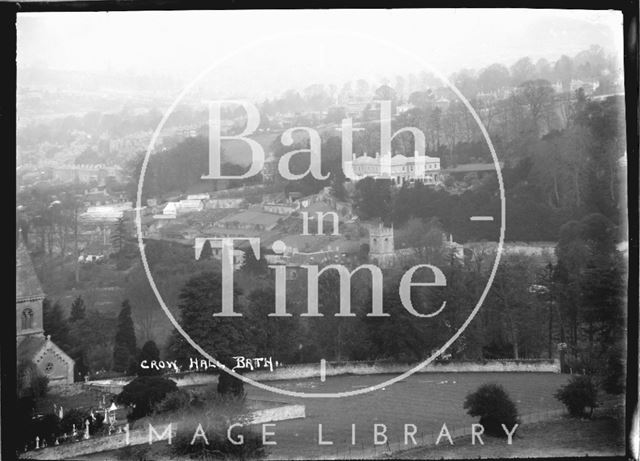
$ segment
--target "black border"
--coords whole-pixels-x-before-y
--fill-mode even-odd
[[[630,434],[633,424],[634,412],[636,418],[640,418],[638,411],[638,402],[639,392],[638,388],[639,370],[638,356],[639,348],[638,336],[639,318],[639,244],[638,240],[639,236],[639,193],[638,178],[640,171],[638,159],[639,151],[638,124],[638,76],[639,72],[638,49],[638,4],[635,8],[624,11],[624,59],[627,143],[627,178],[629,250],[628,265],[629,265],[627,335],[627,358],[626,411],[625,426],[627,439],[626,444],[626,453],[628,458],[632,459]],[[640,437],[640,433],[635,436]]]
[[[252,0],[217,0],[213,2],[190,0],[90,0],[35,1],[27,0],[23,2],[15,2],[17,12],[56,11],[101,11],[106,10],[119,11],[164,10],[214,10],[233,9],[237,10],[254,9],[359,9],[382,8],[386,9],[415,8],[503,8],[525,9],[529,8],[601,10],[619,10],[632,17],[638,6],[634,0],[589,0],[585,1],[571,0],[464,0],[394,0],[390,1],[372,0],[306,0],[302,2],[275,0],[268,2]]]
[[[80,0],[76,1],[27,1],[23,3],[0,3],[0,62],[2,66],[3,85],[0,91],[0,135],[10,161],[6,183],[15,195],[16,103],[16,14],[22,12],[118,11],[233,9],[237,10],[284,9],[405,8],[507,8],[617,10],[623,12],[625,93],[628,173],[627,177],[629,248],[628,316],[627,353],[626,432],[626,455],[613,459],[633,459],[629,436],[638,399],[638,371],[639,279],[639,229],[638,225],[639,197],[638,177],[640,173],[638,158],[639,150],[638,125],[638,28],[639,6],[637,0],[582,1],[568,0],[523,0],[516,2],[512,0],[433,0],[429,1],[407,0],[394,0],[392,4],[373,0],[306,0],[303,5],[291,2],[273,1],[267,5],[250,0],[219,0],[209,3],[187,0],[120,0],[100,0],[92,1]],[[15,311],[6,306],[0,327],[2,342],[0,358],[0,388],[2,396],[0,411],[1,448],[4,459],[13,459],[15,455],[12,439],[11,419],[16,404],[14,396],[16,378],[13,366],[15,362],[16,350],[13,339]]]

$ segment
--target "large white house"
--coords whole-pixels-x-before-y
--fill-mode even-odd
[[[365,153],[359,157],[354,154],[352,160],[345,162],[345,172],[352,171],[356,177],[355,181],[369,177],[380,179],[384,178],[391,179],[394,185],[401,186],[406,183],[412,183],[417,181],[430,185],[435,185],[441,183],[440,166],[440,159],[437,157],[430,157],[425,155],[409,157],[399,154],[392,156],[381,157],[378,153],[372,158]]]

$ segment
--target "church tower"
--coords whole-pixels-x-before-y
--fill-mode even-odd
[[[384,268],[392,265],[395,259],[394,236],[394,231],[393,226],[388,227],[382,222],[377,222],[379,223],[369,226],[369,258],[372,263]]]
[[[48,377],[50,385],[61,384],[70,384],[74,382],[74,361],[52,341],[50,335],[45,337],[44,333],[43,312],[43,301],[45,296],[37,276],[31,259],[20,234],[16,251],[16,320],[17,364],[26,361],[34,363],[41,375]]]
[[[16,319],[17,345],[27,336],[36,336],[43,337],[43,318],[42,303],[45,297],[33,266],[31,259],[20,235],[18,247],[16,253]]]

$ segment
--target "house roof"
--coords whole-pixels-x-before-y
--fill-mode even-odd
[[[42,288],[35,271],[33,264],[21,237],[20,236],[18,246],[16,250],[16,302],[38,299],[42,299],[45,297]]]
[[[26,337],[18,344],[17,351],[17,357],[18,361],[27,360],[32,360],[36,354],[40,351],[46,342],[46,339],[42,336],[31,335]]]

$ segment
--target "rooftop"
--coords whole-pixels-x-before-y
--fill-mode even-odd
[[[21,237],[19,237],[19,243],[16,252],[16,302],[41,298],[45,298],[41,285],[37,276],[30,256],[23,242]]]
[[[17,355],[18,361],[27,360],[31,360],[37,352],[41,350],[46,341],[45,337],[39,336],[31,335],[24,338],[19,344],[17,348]]]

